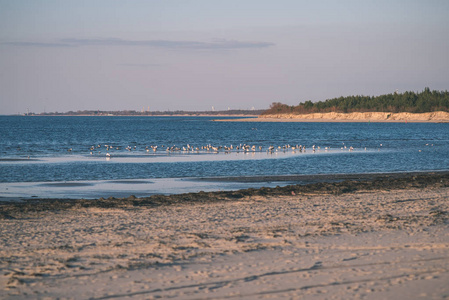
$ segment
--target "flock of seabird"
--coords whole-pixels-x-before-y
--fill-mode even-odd
[[[226,146],[216,146],[209,144],[201,146],[193,146],[188,144],[184,146],[164,146],[150,145],[143,148],[143,152],[151,153],[163,151],[167,153],[229,153],[233,152],[238,153],[242,152],[245,153],[265,152],[270,153],[291,151],[295,153],[305,153],[307,150],[306,146],[302,145],[293,145],[287,144],[280,146],[275,146],[271,145],[267,147],[243,144]],[[136,145],[123,147],[119,146],[114,146],[106,144],[104,145],[99,144],[90,147],[90,154],[93,155],[102,153],[102,148],[104,147],[106,151],[106,157],[110,158],[111,156],[110,152],[114,150],[119,150],[124,149],[130,152],[135,151],[142,151]],[[345,151],[354,151],[354,146],[347,147],[344,143],[340,150]],[[312,145],[311,150],[312,153],[323,150],[320,146]],[[323,147],[325,152],[331,150],[331,147]],[[67,150],[71,153],[72,148]]]

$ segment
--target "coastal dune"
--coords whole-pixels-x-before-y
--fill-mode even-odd
[[[267,298],[360,299],[427,299],[448,297],[449,291],[449,175],[445,173],[376,178],[361,181],[351,180],[340,182],[244,190],[232,192],[200,193],[142,198],[133,197],[92,200],[25,200],[19,203],[1,203],[0,208],[0,298],[17,299],[138,299],[171,298],[194,299],[241,298],[246,299]]]
[[[310,121],[318,120],[321,121],[344,121],[363,122],[367,121],[384,122],[401,122],[405,121],[416,122],[449,122],[449,112],[437,111],[436,112],[420,113],[413,113],[403,112],[399,113],[383,112],[363,112],[341,113],[334,112],[324,113],[296,114],[266,114],[259,116],[259,119],[264,120],[282,120],[284,119],[301,121],[299,120]]]

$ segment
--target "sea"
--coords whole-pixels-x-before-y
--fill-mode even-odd
[[[170,194],[205,191],[232,190],[289,184],[289,181],[264,180],[222,180],[226,178],[259,178],[286,175],[347,174],[449,170],[449,123],[406,123],[344,122],[340,123],[300,122],[227,122],[215,121],[216,117],[130,117],[108,116],[0,116],[0,199],[43,198],[99,198],[136,196],[141,197],[157,194]]]

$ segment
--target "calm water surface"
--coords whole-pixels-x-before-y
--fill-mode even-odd
[[[0,197],[31,196],[37,193],[39,197],[62,197],[98,195],[107,191],[129,193],[139,190],[142,194],[184,192],[189,191],[240,188],[247,186],[198,183],[189,179],[208,177],[278,175],[336,174],[440,170],[449,170],[449,124],[445,123],[264,123],[238,122],[213,122],[213,118],[201,117],[40,117],[0,116]],[[305,151],[291,148],[305,145]],[[232,150],[224,150],[232,146]]]

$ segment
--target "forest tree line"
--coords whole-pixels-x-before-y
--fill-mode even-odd
[[[431,91],[427,86],[422,92],[418,93],[408,91],[403,93],[395,93],[377,96],[353,96],[334,98],[318,102],[306,101],[296,106],[291,106],[277,102],[272,103],[269,109],[262,114],[303,114],[314,113],[337,112],[345,113],[356,112],[391,112],[396,113],[401,112],[420,113],[436,111],[449,111],[449,91]]]

